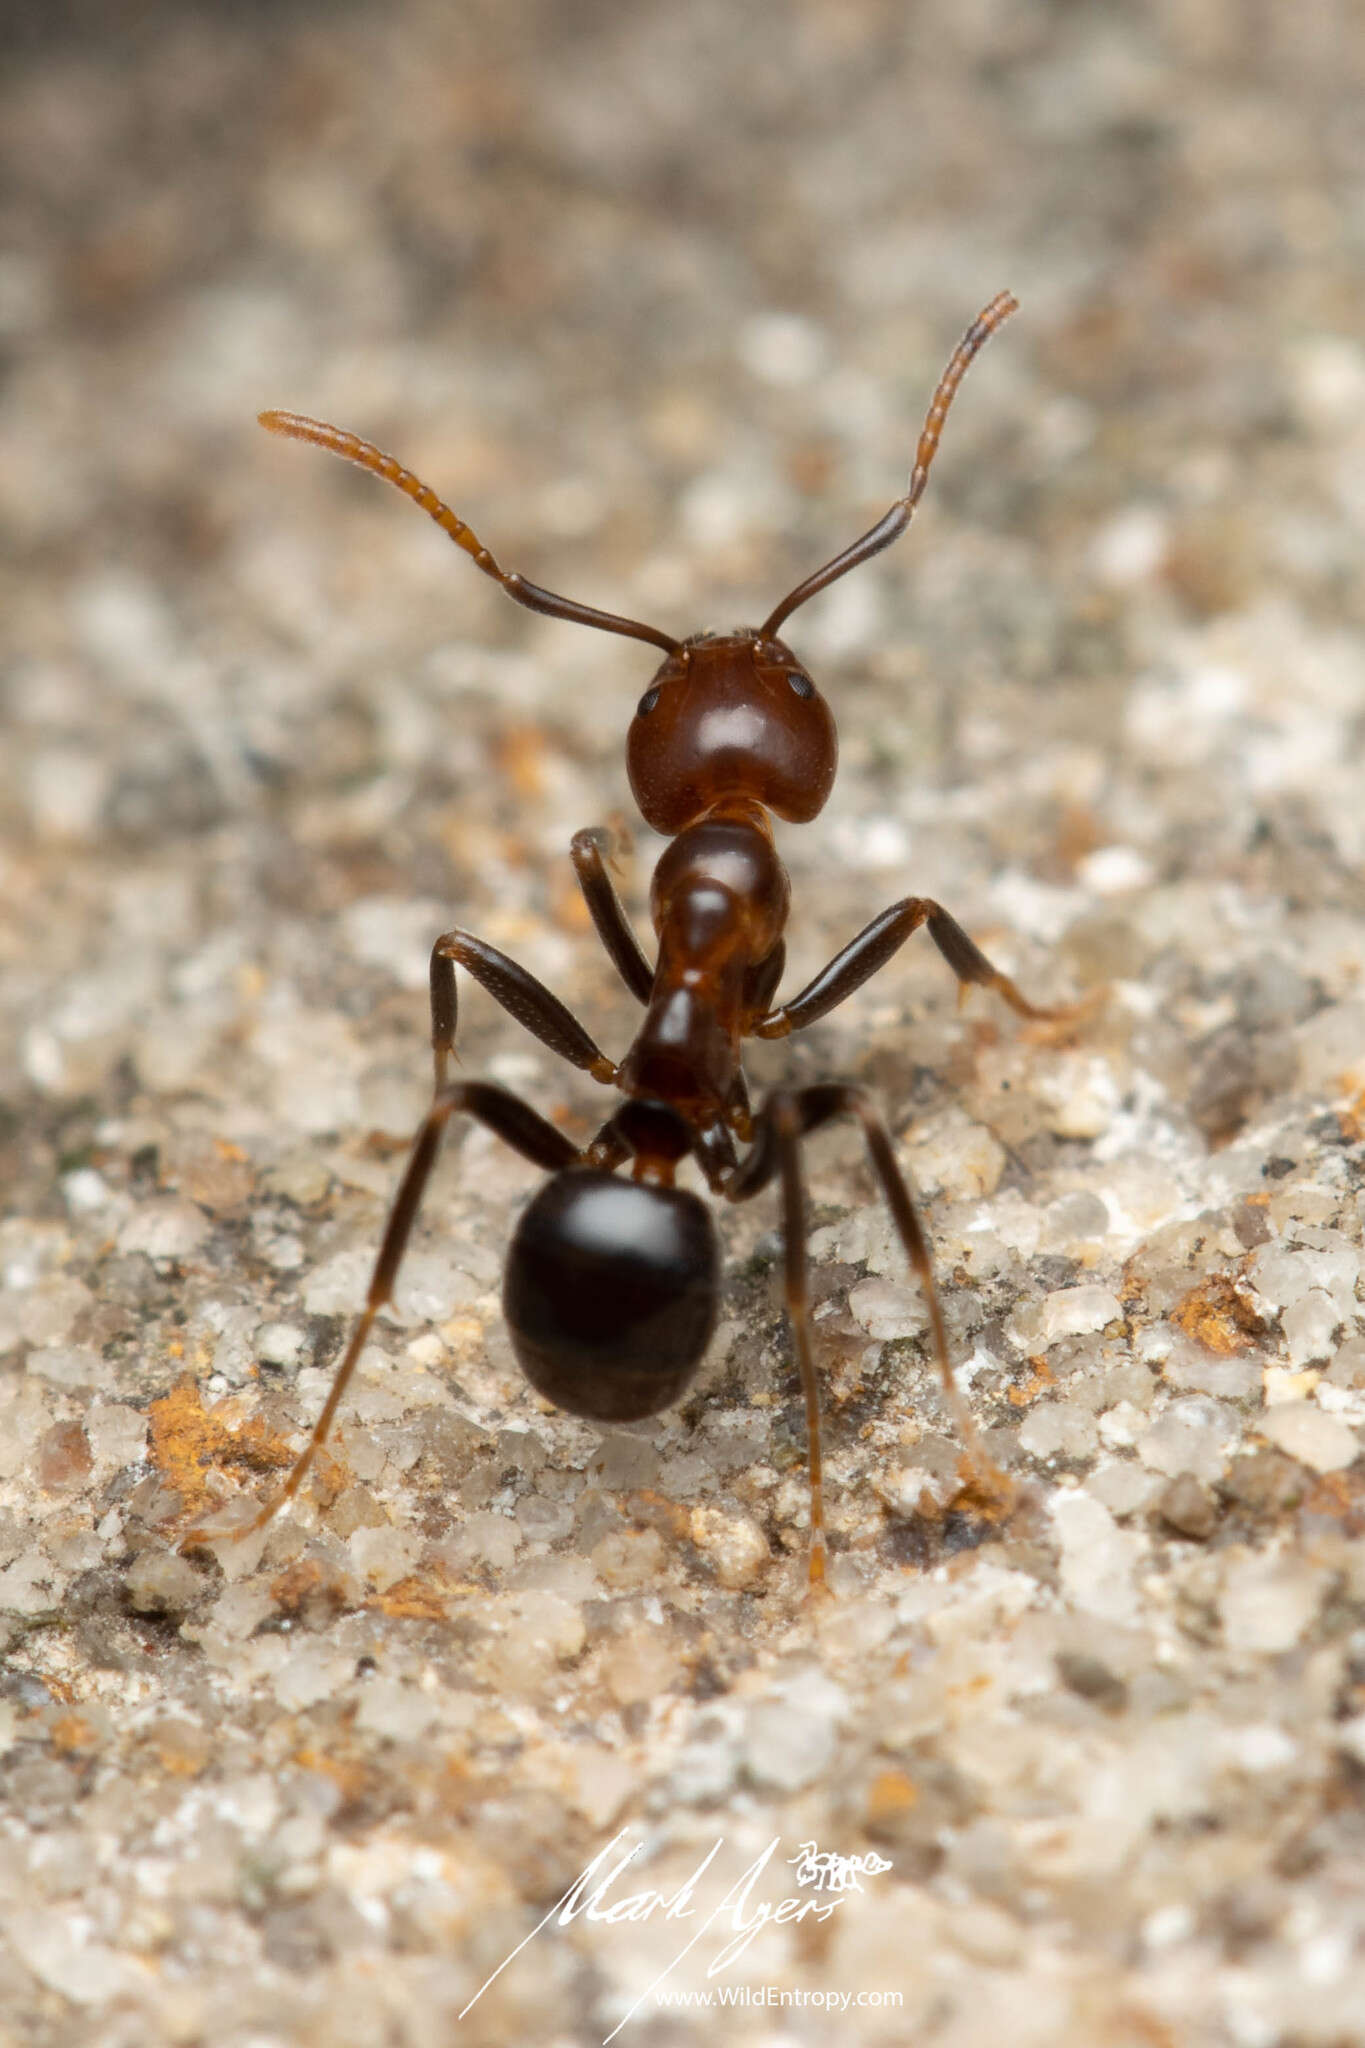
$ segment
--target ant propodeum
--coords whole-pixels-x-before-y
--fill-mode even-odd
[[[318,444],[397,486],[519,604],[549,616],[651,643],[664,657],[638,704],[626,738],[628,778],[645,822],[669,840],[651,881],[656,960],[643,952],[607,871],[610,835],[590,828],[575,835],[570,857],[593,925],[617,972],[645,1013],[630,1049],[614,1062],[562,1002],[512,958],[460,928],[436,939],[429,974],[436,1089],[393,1204],[363,1308],[314,1429],[278,1497],[248,1525],[259,1529],[297,1489],[327,1436],[374,1323],[391,1294],[443,1135],[453,1116],[470,1115],[548,1176],[516,1224],[506,1262],[502,1302],[516,1356],[530,1383],[554,1405],[606,1425],[645,1418],[676,1403],[697,1371],[717,1323],[722,1270],[715,1222],[702,1199],[674,1184],[679,1163],[693,1157],[714,1195],[745,1202],[776,1180],[781,1191],[786,1307],[804,1394],[809,1448],[811,1582],[825,1578],[820,1409],[810,1327],[802,1141],[835,1118],[856,1118],[901,1243],[925,1294],[942,1389],[982,1486],[1005,1499],[1008,1485],[986,1455],[955,1383],[928,1245],[884,1122],[861,1086],[836,1082],[777,1088],[752,1112],[740,1060],[744,1038],[777,1039],[815,1023],[865,983],[923,925],[961,984],[990,987],[1029,1020],[1068,1014],[1033,1006],[936,901],[908,896],[883,911],[794,996],[777,1002],[790,893],[770,817],[805,824],[822,810],[835,778],[838,743],[831,709],[779,630],[801,605],[900,537],[921,498],[949,406],[971,359],[1017,305],[1003,292],[973,322],[947,364],[929,405],[907,491],[872,528],[786,595],[760,627],[676,639],[662,630],[556,595],[503,568],[456,513],[392,457],[351,433],[286,411],[260,415],[269,431]],[[491,1082],[448,1080],[457,1023],[457,965],[544,1045],[623,1097],[589,1144],[581,1148],[518,1096]]]

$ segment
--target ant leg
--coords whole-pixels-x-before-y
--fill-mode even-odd
[[[980,1488],[1004,1504],[1012,1497],[1012,1484],[986,1451],[954,1375],[930,1249],[910,1189],[896,1161],[888,1128],[865,1090],[853,1084],[827,1083],[771,1095],[757,1121],[754,1145],[724,1191],[732,1201],[748,1200],[780,1173],[783,1181],[788,1313],[792,1324],[811,1432],[812,1542],[811,1579],[823,1576],[823,1534],[818,1567],[814,1549],[817,1514],[823,1532],[818,1406],[810,1348],[805,1264],[804,1213],[797,1149],[800,1140],[839,1116],[854,1116],[861,1122],[873,1169],[910,1265],[923,1290],[929,1314],[932,1345],[946,1403]],[[801,1239],[794,1256],[793,1231]]]
[[[813,1587],[825,1582],[827,1547],[823,1492],[822,1440],[819,1387],[811,1339],[807,1244],[807,1212],[799,1146],[807,1127],[803,1114],[805,1092],[776,1091],[765,1104],[757,1126],[755,1148],[730,1178],[724,1191],[731,1200],[742,1200],[759,1191],[776,1172],[781,1180],[785,1305],[803,1391],[806,1416],[810,1505],[809,1582]],[[750,1172],[760,1154],[767,1170],[757,1177]]]
[[[437,1093],[446,1085],[448,1062],[453,1056],[458,1007],[454,967],[457,962],[519,1023],[554,1052],[605,1085],[615,1081],[616,1068],[565,1005],[525,969],[490,944],[459,928],[437,938],[430,961],[432,1039]]]
[[[295,1495],[328,1434],[380,1310],[391,1301],[394,1285],[448,1121],[456,1112],[472,1115],[523,1157],[552,1174],[577,1161],[580,1153],[570,1140],[523,1101],[495,1084],[476,1082],[449,1086],[440,1092],[417,1132],[408,1164],[394,1200],[374,1268],[366,1300],[310,1438],[291,1469],[280,1494],[233,1536],[242,1537],[263,1527]]]
[[[649,1002],[655,974],[637,940],[606,867],[613,845],[613,836],[606,828],[587,828],[576,833],[571,844],[571,858],[579,885],[599,938],[628,989],[642,1005]]]
[[[866,1092],[855,1085],[840,1088],[841,1108],[859,1118],[873,1168],[907,1257],[924,1294],[929,1313],[933,1348],[946,1404],[981,1489],[1005,1505],[1013,1496],[1013,1485],[985,1450],[953,1369],[931,1253],[909,1186],[897,1163],[888,1128]]]
[[[1033,1021],[1059,1021],[1080,1013],[1081,1005],[1042,1007],[1030,1003],[1011,978],[995,968],[951,915],[932,899],[911,897],[890,906],[828,963],[814,979],[788,1002],[771,1011],[750,1028],[753,1036],[778,1039],[818,1021],[853,993],[885,965],[913,933],[926,923],[934,943],[957,977],[963,997],[971,984],[994,989],[1018,1015]]]

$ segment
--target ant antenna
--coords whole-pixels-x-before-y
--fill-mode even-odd
[[[904,532],[923,493],[938,445],[944,421],[967,367],[986,341],[1018,307],[1018,302],[1009,291],[999,293],[970,326],[949,361],[934,392],[920,436],[908,490],[870,530],[795,588],[775,609],[759,631],[762,638],[773,637],[792,612],[822,590],[893,543]]]
[[[505,571],[474,533],[433,490],[391,456],[348,430],[287,411],[269,410],[258,414],[258,423],[274,434],[310,442],[354,463],[398,488],[432,518],[439,527],[518,603],[535,612],[654,644],[669,654],[678,653],[681,643],[654,627],[588,606],[544,589],[515,572]]]

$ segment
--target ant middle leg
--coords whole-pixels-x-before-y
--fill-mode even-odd
[[[522,1026],[559,1056],[605,1085],[614,1082],[617,1069],[569,1009],[528,971],[498,949],[458,927],[436,939],[430,962],[430,997],[436,1094],[446,1086],[449,1062],[454,1057],[458,1010],[455,968],[457,962]]]
[[[972,986],[990,987],[1020,1016],[1033,1021],[1061,1021],[1079,1013],[1081,1005],[1046,1007],[1031,1004],[1012,979],[995,967],[951,915],[932,899],[909,897],[889,907],[846,946],[794,998],[767,1013],[752,1028],[752,1036],[778,1039],[818,1021],[851,995],[886,964],[913,933],[926,924],[935,945],[958,979],[961,996]]]
[[[440,1090],[417,1132],[407,1166],[393,1202],[371,1278],[364,1307],[355,1324],[316,1424],[277,1496],[260,1509],[250,1523],[230,1533],[241,1538],[265,1526],[297,1492],[326,1439],[380,1311],[392,1300],[394,1286],[449,1119],[457,1113],[471,1115],[519,1154],[549,1173],[557,1173],[580,1158],[579,1151],[567,1137],[518,1097],[494,1083],[457,1083]]]

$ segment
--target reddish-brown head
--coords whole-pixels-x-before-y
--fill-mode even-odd
[[[828,798],[837,768],[837,736],[833,715],[799,660],[782,641],[744,628],[730,635],[696,635],[667,657],[640,700],[627,737],[627,767],[633,793],[649,826],[672,837],[724,797],[750,798],[789,822],[806,822],[816,816]]]

